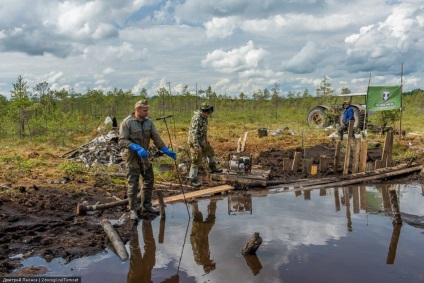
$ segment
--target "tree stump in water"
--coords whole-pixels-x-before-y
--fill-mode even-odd
[[[250,240],[246,243],[242,250],[242,254],[245,255],[255,255],[257,250],[260,246],[262,243],[262,239],[259,235],[259,232],[255,232],[252,236]]]

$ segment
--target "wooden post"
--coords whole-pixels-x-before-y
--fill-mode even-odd
[[[389,131],[386,133],[386,137],[383,149],[381,161],[381,168],[383,168],[387,167],[388,153],[392,151],[390,143],[391,137],[393,134],[393,132],[391,131]]]
[[[348,187],[344,187],[344,194],[346,210],[347,226],[349,232],[353,231],[352,226],[351,214],[350,207],[349,190],[349,188]]]
[[[381,167],[381,162],[382,164],[381,160],[375,160],[375,163],[374,170],[380,169]]]
[[[292,171],[294,172],[298,172],[299,170],[300,163],[301,161],[301,157],[302,153],[300,152],[295,152],[294,158],[292,166]]]
[[[398,242],[400,235],[402,225],[394,225],[391,239],[388,254],[386,264],[393,264],[396,256]]]
[[[393,166],[392,165],[392,158],[393,144],[394,134],[391,130],[390,134],[389,145],[387,155],[387,162],[386,166],[389,167]]]
[[[242,139],[240,136],[237,142],[237,152],[241,152],[241,145]]]
[[[354,147],[352,165],[352,174],[358,173],[359,171],[359,161],[360,157],[361,141],[360,139],[354,139]]]
[[[383,186],[383,188],[381,190],[382,193],[383,207],[386,213],[390,213],[391,207],[390,200],[390,196],[388,191],[388,187],[387,186]]]
[[[165,220],[166,219],[166,215],[165,208],[166,206],[164,202],[163,196],[163,192],[161,190],[157,190],[157,194],[159,203],[159,209],[161,217],[161,220]]]
[[[334,194],[335,206],[336,212],[339,211],[340,211],[340,205],[339,190],[338,188],[334,188]]]
[[[360,206],[361,210],[365,210],[366,212],[367,208],[366,193],[366,186],[360,186]]]
[[[329,165],[329,158],[328,160],[327,156],[320,156],[319,163],[319,169],[320,173],[324,173],[327,172]]]
[[[248,132],[245,132],[244,138],[241,145],[241,152],[244,152],[245,150],[246,143],[248,134]]]
[[[242,251],[241,251],[243,255],[255,255],[257,250],[260,246],[262,243],[262,239],[259,234],[259,232],[255,232],[250,239],[245,245],[242,249]]]
[[[368,145],[368,141],[364,140],[361,142],[360,153],[359,168],[359,172],[366,172],[367,170],[366,165],[367,167],[367,157]]]
[[[283,170],[284,172],[288,172],[292,171],[292,161],[288,158],[283,158]]]
[[[165,221],[166,223],[165,219],[161,219],[160,221],[160,225],[158,239],[158,241],[161,245],[164,241],[165,229]]]
[[[422,177],[424,177],[424,165],[421,170],[420,175]],[[423,188],[424,190],[424,187]]]
[[[390,202],[393,215],[393,225],[401,225],[402,223],[401,216],[396,191],[392,186],[389,190]]]
[[[313,160],[311,159],[303,159],[302,162],[302,172],[306,172],[307,174],[311,174],[311,168]]]
[[[353,190],[352,192],[353,206],[353,210],[354,214],[358,214],[360,212],[359,205],[359,188],[357,187],[353,187],[352,190]]]
[[[311,190],[303,190],[304,196],[304,200],[311,200]]]
[[[312,165],[311,168],[311,175],[316,175],[318,171],[318,169],[317,165]]]
[[[121,239],[116,231],[113,227],[111,223],[105,218],[104,217],[101,221],[102,226],[113,246],[118,256],[120,257],[121,261],[125,261],[128,260],[128,253]]]
[[[347,175],[349,172],[350,161],[351,145],[354,139],[352,139],[353,126],[353,122],[355,121],[349,121],[348,132],[348,139],[346,147],[345,159],[344,164],[343,175]]]
[[[337,141],[336,144],[335,153],[333,169],[333,173],[337,173],[338,171],[340,155],[341,142],[339,141]]]

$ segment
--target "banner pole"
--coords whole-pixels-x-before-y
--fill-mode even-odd
[[[369,79],[367,88],[367,92],[365,104],[366,105],[365,110],[364,121],[363,130],[362,130],[364,134],[367,125],[366,124],[367,114],[368,110],[367,110],[368,94],[370,84],[371,74],[371,73],[369,73]]]
[[[403,99],[402,95],[403,96],[402,92],[403,88],[403,63],[402,61],[401,70],[401,79],[400,94],[401,98],[400,117],[400,125],[399,136],[399,140],[403,139],[402,138],[402,115]]]

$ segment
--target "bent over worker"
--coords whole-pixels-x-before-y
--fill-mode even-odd
[[[191,185],[195,187],[199,187],[201,183],[198,183],[198,169],[201,163],[203,155],[207,157],[210,173],[221,173],[223,170],[216,167],[215,155],[213,147],[209,143],[207,135],[208,119],[213,112],[215,107],[205,102],[201,104],[200,110],[195,111],[191,121],[189,132],[188,141],[192,161],[188,178],[191,182]]]
[[[350,102],[348,101],[344,101],[343,105],[344,109],[342,123],[339,127],[338,130],[340,141],[344,140],[343,139],[343,132],[348,129],[349,121],[355,121],[354,115],[354,111],[352,107],[350,106]]]
[[[141,198],[141,204],[140,208],[142,212],[147,212],[159,214],[159,211],[153,208],[151,202],[154,183],[154,174],[148,151],[151,139],[155,146],[174,160],[178,157],[175,152],[167,148],[159,135],[157,130],[152,120],[148,117],[149,107],[147,100],[141,100],[136,102],[134,112],[123,120],[120,126],[119,135],[119,145],[122,150],[122,155],[128,168],[127,177],[128,182],[127,195],[129,201],[130,219],[134,220],[138,219],[137,212],[137,195],[139,183],[139,176],[142,175],[143,184]]]

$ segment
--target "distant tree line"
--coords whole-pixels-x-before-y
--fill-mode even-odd
[[[0,94],[0,138],[30,138],[64,145],[69,138],[90,133],[100,125],[107,116],[116,117],[119,122],[133,111],[133,106],[136,101],[144,98],[148,99],[151,106],[151,114],[154,118],[166,115],[173,115],[178,123],[188,124],[193,113],[204,100],[210,102],[216,109],[216,115],[221,121],[239,124],[252,123],[264,124],[285,121],[295,121],[306,124],[306,116],[310,109],[316,105],[328,102],[328,97],[335,95],[328,80],[324,80],[317,90],[316,96],[312,96],[306,88],[304,92],[288,91],[283,97],[279,84],[275,84],[271,89],[259,89],[250,95],[241,92],[237,98],[224,94],[217,94],[210,86],[204,90],[199,90],[195,93],[189,92],[187,84],[180,93],[171,94],[165,87],[161,87],[155,94],[149,95],[145,89],[136,94],[120,89],[105,92],[101,90],[89,89],[84,93],[79,93],[72,90],[52,90],[47,82],[41,82],[31,89],[23,77],[19,76],[13,86],[9,99]],[[423,115],[424,104],[423,91],[419,89],[405,94],[404,104],[412,105],[410,110]]]

